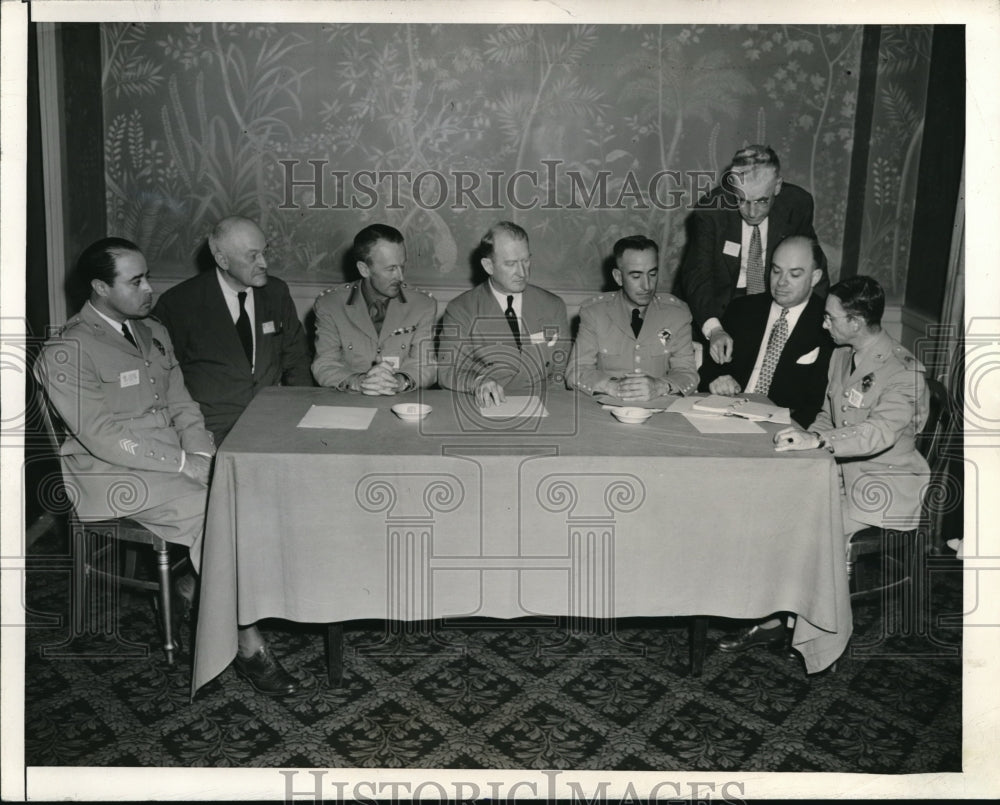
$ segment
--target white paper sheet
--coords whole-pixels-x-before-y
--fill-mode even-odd
[[[505,401],[499,405],[486,408],[480,408],[480,413],[486,418],[525,418],[548,417],[548,412],[538,396],[508,396]]]
[[[296,427],[303,428],[340,429],[363,430],[368,429],[378,409],[372,408],[364,408],[312,405]]]
[[[764,429],[752,421],[733,416],[700,415],[685,413],[682,415],[701,433],[719,434],[736,433],[763,433]]]

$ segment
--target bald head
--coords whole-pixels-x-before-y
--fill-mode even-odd
[[[822,279],[821,252],[818,242],[810,238],[802,236],[792,236],[783,240],[775,249],[772,259],[769,281],[772,296],[779,305],[786,308],[794,307],[808,300],[813,288]]]
[[[248,287],[263,287],[268,280],[266,259],[264,255],[267,245],[265,236],[257,224],[249,219],[241,216],[231,216],[218,221],[209,237],[209,247],[217,265],[223,272],[228,283],[236,290],[244,290]]]

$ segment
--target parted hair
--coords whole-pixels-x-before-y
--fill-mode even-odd
[[[653,240],[643,235],[630,235],[620,239],[613,245],[613,253],[616,264],[620,261],[625,251],[630,250],[642,251],[651,250],[658,256],[659,254],[658,244]]]
[[[480,242],[476,253],[482,258],[493,258],[495,240],[496,236],[502,233],[507,235],[513,239],[527,241],[529,240],[528,234],[522,227],[515,223],[507,221],[500,221],[494,225],[485,233]]]
[[[118,237],[107,237],[94,242],[83,251],[76,262],[76,273],[79,281],[83,287],[89,289],[92,281],[98,280],[110,285],[114,284],[116,273],[116,257],[125,252],[141,253],[140,248],[130,240]]]
[[[885,305],[885,297],[883,288],[874,278],[864,275],[857,275],[842,280],[831,287],[829,293],[836,296],[847,314],[863,319],[869,327],[880,327]]]
[[[389,225],[379,223],[375,223],[367,226],[357,233],[352,244],[352,249],[355,261],[361,261],[368,264],[373,248],[381,241],[386,241],[391,243],[400,244],[404,242],[404,237],[399,230]]]

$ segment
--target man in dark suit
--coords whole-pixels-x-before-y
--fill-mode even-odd
[[[569,350],[569,331],[567,309],[561,298],[528,282],[531,263],[528,235],[520,225],[504,221],[493,226],[480,241],[481,264],[489,277],[487,281],[453,299],[447,306],[443,317],[439,350],[439,382],[442,387],[472,394],[480,408],[504,402],[506,393],[537,395],[543,393],[547,381],[563,383]]]
[[[208,427],[219,445],[258,391],[272,385],[313,385],[305,336],[286,283],[267,274],[266,238],[255,222],[235,216],[218,221],[209,238],[209,246],[217,267],[185,281],[164,292],[153,311],[171,334],[189,392],[201,407]]]
[[[818,242],[802,236],[791,236],[780,243],[775,250],[769,274],[770,293],[735,298],[722,316],[722,326],[733,338],[732,356],[729,361],[718,363],[709,354],[701,368],[701,390],[728,396],[749,392],[764,394],[777,405],[790,408],[793,419],[807,429],[823,406],[830,358],[834,345],[823,325],[824,302],[811,292],[823,275],[817,262],[823,258]]]
[[[813,225],[813,199],[806,190],[781,180],[779,158],[769,146],[751,145],[736,153],[719,186],[698,203],[689,220],[689,239],[679,274],[680,294],[690,306],[695,326],[704,338],[717,363],[731,357],[732,339],[722,326],[721,318],[732,299],[738,296],[765,293],[767,289],[765,267],[771,264],[775,246],[790,235],[801,235],[817,240]],[[824,258],[821,262],[824,275],[815,292],[824,297],[828,286]]]

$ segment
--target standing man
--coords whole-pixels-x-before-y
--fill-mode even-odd
[[[473,394],[478,406],[487,407],[503,403],[507,392],[531,395],[541,394],[547,381],[563,382],[568,353],[569,326],[565,303],[556,295],[529,283],[531,260],[527,231],[515,223],[503,221],[493,226],[482,238],[478,250],[488,280],[453,299],[447,306],[443,319],[439,350],[440,384],[445,388]]]
[[[593,394],[603,393],[628,401],[644,401],[668,394],[684,394],[694,390],[698,381],[691,335],[691,315],[687,305],[670,295],[656,293],[658,278],[658,245],[645,236],[635,235],[617,240],[613,250],[616,265],[611,274],[622,290],[596,297],[581,307],[579,332],[571,353],[567,373],[567,386]]]
[[[213,229],[207,242],[217,267],[180,283],[163,293],[153,312],[170,332],[189,392],[199,404],[208,426],[219,445],[258,391],[272,385],[312,385],[306,339],[286,283],[267,274],[265,235],[253,221],[237,215],[220,220]]]
[[[359,392],[369,395],[393,395],[432,385],[438,377],[433,347],[433,330],[437,308],[436,301],[429,295],[402,282],[407,256],[403,236],[396,228],[382,224],[372,224],[360,231],[353,241],[353,255],[361,280],[324,291],[316,301],[316,355],[311,367],[318,384],[342,391]]]
[[[70,433],[59,452],[65,482],[73,489],[76,512],[84,521],[129,517],[168,541],[188,547],[194,570],[199,569],[210,466],[215,447],[200,410],[187,391],[168,331],[158,322],[147,318],[153,303],[145,259],[135,244],[120,238],[105,238],[89,246],[78,260],[77,271],[92,291],[88,302],[42,350],[36,369],[41,386]],[[260,692],[276,696],[296,691],[298,684],[274,656],[255,625],[240,627],[235,668]],[[193,597],[193,588],[180,594]]]
[[[870,525],[906,530],[919,526],[922,493],[930,478],[930,468],[915,446],[915,437],[925,424],[930,406],[923,365],[881,329],[885,293],[873,278],[857,275],[833,285],[825,303],[824,325],[839,347],[831,357],[825,403],[809,431],[794,426],[775,433],[776,451],[826,449],[833,453],[843,478],[841,504],[846,542],[853,533]],[[785,640],[784,618],[772,617],[721,639],[719,650],[733,652],[764,645],[780,646]]]
[[[771,293],[736,297],[723,314],[722,326],[733,338],[732,360],[721,363],[708,356],[701,368],[701,391],[728,396],[749,392],[764,394],[777,405],[789,408],[793,420],[808,429],[823,405],[833,344],[824,327],[824,302],[811,292],[823,277],[820,265],[822,252],[817,242],[803,236],[789,236],[775,250],[768,278]]]
[[[707,343],[714,359],[721,363],[731,358],[732,338],[722,326],[721,319],[729,303],[737,296],[767,292],[765,267],[771,264],[775,246],[789,235],[801,235],[817,240],[813,225],[813,199],[806,190],[781,180],[779,156],[767,145],[750,145],[736,153],[719,186],[698,203],[689,220],[689,239],[680,270],[681,293],[691,308],[695,325]],[[823,277],[815,291],[823,296],[828,285],[824,258],[821,262]]]

